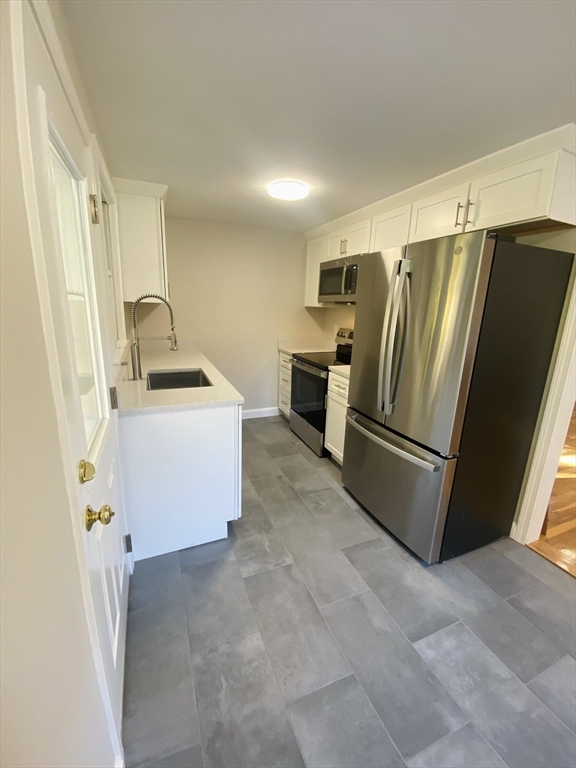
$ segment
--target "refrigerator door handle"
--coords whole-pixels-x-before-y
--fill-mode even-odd
[[[366,437],[381,447],[416,465],[421,468],[431,472],[437,472],[441,470],[441,465],[426,461],[383,440],[357,423],[356,418],[346,415],[346,422]]]
[[[406,273],[407,276],[404,283],[406,291],[403,331],[400,352],[400,357],[396,374],[396,378],[393,389],[392,400],[390,404],[392,408],[396,403],[398,396],[398,392],[404,365],[407,341],[409,333],[411,318],[411,288],[410,279],[408,276],[411,272],[411,268],[408,266]]]
[[[392,272],[392,278],[390,288],[387,299],[382,330],[378,371],[377,396],[377,410],[386,413],[386,401],[384,391],[384,367],[388,343],[388,335],[393,299],[395,294],[398,277],[402,260],[396,260],[393,265]]]
[[[407,277],[412,268],[412,263],[409,259],[405,259],[400,262],[398,281],[395,287],[391,313],[390,327],[388,332],[387,347],[385,354],[384,393],[384,406],[383,410],[386,415],[390,415],[393,410],[393,403],[391,402],[392,368],[396,338],[396,332],[401,303],[401,299]],[[406,340],[406,334],[403,335],[403,343],[405,346]],[[402,349],[402,358],[404,355],[404,349]]]

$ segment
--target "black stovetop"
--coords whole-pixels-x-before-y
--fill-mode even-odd
[[[344,350],[340,350],[328,352],[318,352],[294,353],[293,357],[302,361],[310,364],[323,370],[328,370],[329,366],[349,365],[351,354],[346,347]],[[338,345],[338,347],[346,345]]]

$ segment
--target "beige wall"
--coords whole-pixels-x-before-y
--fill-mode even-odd
[[[0,520],[1,608],[0,629],[1,709],[0,764],[8,768],[72,768],[113,766],[114,758],[97,683],[72,529],[72,513],[68,498],[45,341],[24,195],[19,150],[16,140],[14,86],[11,55],[9,3],[0,2],[2,41],[1,179],[0,314],[2,361],[0,372],[1,441]]]
[[[180,219],[168,219],[166,226],[169,280],[178,336],[182,342],[196,339],[202,351],[244,396],[246,409],[272,407],[277,405],[277,339],[333,339],[335,325],[353,325],[354,307],[306,309],[303,305],[306,242],[303,236],[293,232]],[[167,333],[166,308],[141,305],[139,312],[141,336]]]

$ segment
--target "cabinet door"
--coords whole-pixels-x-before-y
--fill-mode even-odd
[[[368,219],[347,227],[344,234],[346,255],[351,256],[368,252],[370,244],[371,219]]]
[[[434,195],[413,202],[409,242],[415,242],[455,234],[464,231],[464,216],[468,197],[469,183],[467,183],[448,189]]]
[[[118,217],[123,294],[124,301],[134,301],[141,295],[147,293],[156,293],[166,298],[167,279],[164,246],[164,238],[161,199],[154,197],[117,192]]]
[[[325,436],[325,448],[330,451],[334,459],[342,464],[343,458],[345,429],[346,421],[347,403],[345,398],[337,396],[329,391],[327,401],[327,406]]]
[[[328,247],[327,260],[338,259],[345,255],[345,250],[346,230],[342,230],[328,235]]]
[[[305,290],[304,305],[308,307],[318,307],[323,305],[318,302],[319,276],[320,263],[324,261],[328,260],[328,244],[326,235],[309,241],[307,245],[307,253],[305,283]]]
[[[377,216],[372,219],[370,246],[370,252],[374,252],[383,251],[401,246],[407,245],[408,241],[409,233],[410,220],[412,205],[407,205],[391,210]]]
[[[471,183],[470,194],[470,207],[467,219],[466,231],[489,228],[547,216],[552,198],[558,156],[555,152],[496,171],[475,180]]]

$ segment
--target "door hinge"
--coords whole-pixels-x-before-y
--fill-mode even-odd
[[[127,553],[131,553],[133,552],[133,548],[132,543],[131,534],[126,534],[124,537],[125,552]]]
[[[95,194],[89,194],[91,218],[93,224],[100,224],[100,214],[98,196]]]
[[[118,409],[119,405],[117,387],[113,386],[109,388],[110,402],[110,406],[112,410]]]

